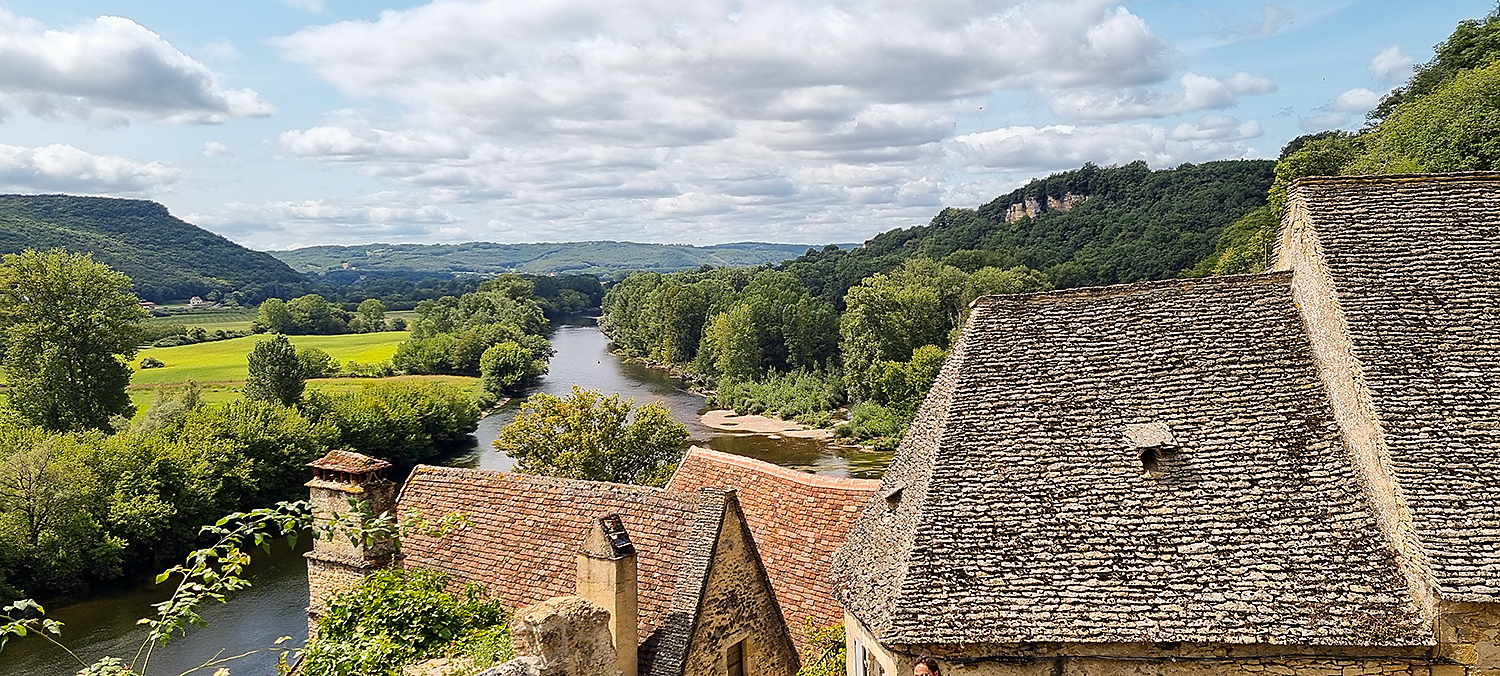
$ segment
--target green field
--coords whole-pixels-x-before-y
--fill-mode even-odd
[[[256,308],[244,308],[242,309],[224,309],[212,311],[178,313],[162,317],[153,316],[148,321],[152,324],[178,324],[188,326],[200,326],[210,331],[217,330],[231,331],[236,330],[248,331],[253,321],[258,315]]]
[[[132,387],[183,383],[192,380],[204,385],[212,383],[243,383],[247,370],[246,355],[258,341],[268,339],[268,334],[175,347],[143,349],[137,356],[137,360],[149,356],[162,361],[166,367],[136,371],[132,379]],[[380,333],[322,336],[288,336],[296,347],[315,347],[323,350],[340,362],[351,360],[363,363],[373,363],[390,359],[409,335],[404,332],[384,332]]]
[[[340,392],[356,390],[369,383],[399,380],[421,380],[429,382],[443,382],[456,386],[478,401],[483,392],[478,378],[459,376],[434,375],[430,376],[397,376],[383,379],[363,378],[332,378],[308,380],[307,391]],[[200,388],[200,399],[206,403],[222,403],[239,398],[243,395],[242,382],[209,384]],[[133,385],[128,391],[132,404],[137,407],[137,417],[142,416],[155,399],[159,389],[173,387],[181,382],[152,385]]]

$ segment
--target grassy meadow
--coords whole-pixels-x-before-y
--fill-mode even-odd
[[[258,341],[269,338],[268,334],[175,347],[142,349],[135,360],[150,356],[162,361],[166,367],[135,371],[129,391],[133,402],[142,410],[153,401],[157,388],[172,387],[194,380],[201,386],[203,400],[210,403],[228,401],[240,397],[247,370],[246,355]],[[409,335],[405,332],[384,332],[380,333],[318,336],[287,336],[296,347],[315,347],[323,350],[340,362],[351,361],[373,363],[390,359],[398,347]],[[368,378],[326,378],[307,381],[310,391],[340,391],[356,389],[373,380]],[[447,382],[464,390],[477,398],[480,393],[479,379],[461,376],[398,376],[387,380],[416,379]]]
[[[210,311],[198,311],[174,314],[163,317],[151,317],[148,321],[153,324],[179,324],[189,326],[200,326],[210,331],[217,330],[249,330],[253,321],[257,316],[257,310],[253,308],[242,308],[240,309],[218,309]]]

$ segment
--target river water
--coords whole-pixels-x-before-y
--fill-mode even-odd
[[[574,385],[635,399],[636,403],[661,402],[689,429],[692,443],[789,467],[830,475],[878,478],[891,455],[837,447],[817,439],[726,433],[700,425],[699,416],[705,409],[705,398],[688,391],[686,384],[658,370],[623,361],[608,352],[608,340],[589,318],[572,318],[558,322],[550,338],[557,353],[550,363],[550,371],[532,391],[566,396]],[[208,627],[191,629],[186,635],[153,655],[149,674],[176,676],[212,658],[221,649],[225,656],[266,648],[282,635],[293,636],[285,645],[300,645],[306,640],[305,615],[307,588],[304,541],[296,552],[280,546],[270,554],[257,552],[249,573],[253,586],[226,605],[215,604],[202,612]],[[63,642],[90,663],[102,655],[134,656],[145,633],[134,622],[153,613],[150,605],[166,598],[171,590],[151,586],[63,607],[49,608],[48,616],[65,622]],[[0,676],[69,676],[79,668],[77,662],[39,637],[14,638],[0,654]],[[514,401],[480,421],[473,447],[439,460],[443,465],[511,470],[514,461],[491,447],[501,428],[515,418],[520,404]],[[276,654],[264,650],[230,664],[234,676],[275,675]]]

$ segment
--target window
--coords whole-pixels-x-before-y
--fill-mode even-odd
[[[857,639],[853,641],[854,649],[852,656],[853,660],[854,676],[884,676],[884,670],[873,652],[866,650],[862,643]]]
[[[744,665],[744,640],[731,644],[726,654],[726,663],[728,676],[744,676],[745,672]]]

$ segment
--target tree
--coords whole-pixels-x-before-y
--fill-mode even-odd
[[[29,249],[19,254],[6,254],[0,269],[0,323],[7,337],[4,366],[11,407],[33,423],[57,431],[86,428],[107,429],[113,416],[129,416],[134,410],[126,391],[131,375],[128,361],[135,355],[146,314],[131,291],[131,279],[84,254],[57,249],[42,253]]]
[[[605,398],[599,391],[581,389],[575,385],[569,398],[538,394],[527,399],[515,420],[504,428],[494,446],[518,461],[517,472],[569,478],[653,485],[664,485],[682,452],[682,446],[689,436],[686,427],[672,419],[668,409],[656,402],[636,407],[633,399],[622,401],[617,393]]]
[[[300,400],[305,386],[303,370],[295,349],[285,335],[278,334],[271,338],[257,343],[247,356],[248,370],[244,393],[246,398],[253,401],[275,401],[291,407]]]
[[[378,332],[386,330],[385,305],[379,299],[371,298],[361,301],[356,310],[363,323],[364,330],[368,332]]]
[[[546,362],[533,359],[531,353],[516,342],[507,341],[490,347],[483,352],[480,362],[481,381],[486,390],[497,396],[546,371]]]
[[[259,307],[257,319],[252,323],[252,330],[258,333],[269,332],[273,333],[288,334],[297,332],[297,325],[285,301],[278,298],[266,299]]]
[[[331,357],[326,351],[315,347],[296,348],[296,355],[304,379],[320,378],[338,370],[338,362]]]

